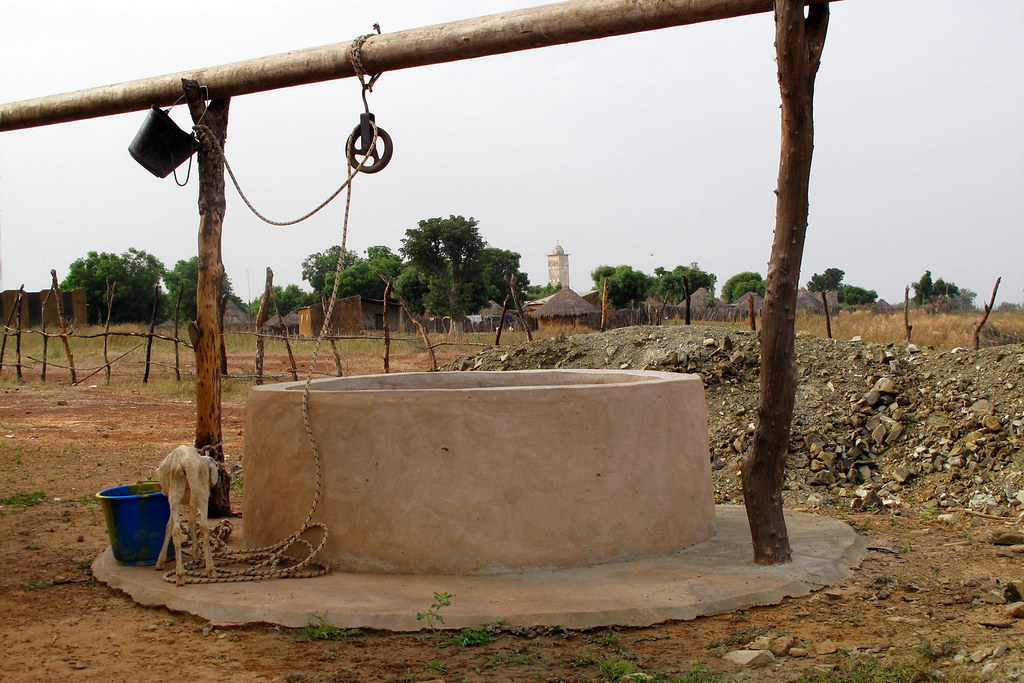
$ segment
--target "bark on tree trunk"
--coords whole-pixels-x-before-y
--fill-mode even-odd
[[[794,320],[800,268],[807,225],[809,180],[813,145],[813,89],[826,34],[829,14],[828,5],[812,5],[805,19],[803,0],[775,0],[777,64],[782,102],[782,130],[776,225],[762,314],[761,345],[761,371],[757,425],[750,450],[742,465],[742,485],[756,564],[777,564],[791,561],[791,549],[783,512],[782,492],[795,397]]]
[[[224,463],[221,423],[220,313],[219,300],[224,270],[221,255],[222,224],[226,205],[222,153],[225,142],[230,99],[214,99],[206,106],[199,85],[195,80],[181,79],[193,121],[206,127],[210,134],[201,136],[198,154],[200,222],[198,240],[199,269],[198,273],[195,353],[196,359],[196,423],[195,448],[206,449],[219,464],[220,475],[218,483],[211,492],[209,517],[231,516],[230,495],[230,477]]]

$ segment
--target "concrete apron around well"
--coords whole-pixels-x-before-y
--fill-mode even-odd
[[[714,505],[708,453],[706,406],[700,377],[645,371],[551,370],[541,371],[395,374],[314,381],[308,411],[322,458],[321,498],[315,518],[330,528],[329,541],[317,559],[332,566],[331,574],[319,578],[174,587],[150,568],[120,567],[107,550],[93,565],[96,577],[146,605],[161,604],[221,623],[268,622],[301,627],[316,613],[341,626],[417,631],[425,625],[414,616],[430,607],[434,591],[455,595],[443,612],[445,628],[469,627],[502,619],[511,625],[587,628],[615,624],[640,626],[766,604],[807,593],[839,579],[861,560],[866,545],[847,525],[801,513],[786,514],[795,557],[790,564],[764,568],[753,563],[749,532],[743,508]],[[302,381],[253,388],[249,396],[246,424],[244,526],[233,542],[256,548],[289,536],[305,520],[316,485],[311,449],[302,424]]]

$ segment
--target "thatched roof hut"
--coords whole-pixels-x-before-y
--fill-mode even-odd
[[[242,309],[232,300],[228,299],[225,306],[224,312],[223,323],[225,327],[231,327],[235,328],[250,327],[254,324],[254,318],[247,312]]]
[[[576,293],[567,287],[563,287],[560,291],[550,297],[547,302],[529,314],[538,321],[538,327],[558,325],[585,326],[592,326],[588,319],[595,314],[600,315],[600,309],[587,302]]]

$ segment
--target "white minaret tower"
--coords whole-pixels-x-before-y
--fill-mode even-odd
[[[565,253],[560,244],[556,243],[552,253],[547,257],[548,265],[549,285],[554,285],[559,284],[566,288],[570,288],[569,268],[568,261],[569,255]]]

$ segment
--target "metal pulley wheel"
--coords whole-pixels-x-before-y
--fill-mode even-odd
[[[366,173],[375,173],[383,169],[390,162],[393,151],[393,144],[390,135],[382,128],[376,127],[377,141],[371,150],[370,145],[373,140],[375,123],[374,115],[370,113],[360,114],[360,123],[351,133],[346,144],[346,155],[352,168],[359,168],[362,163],[361,172]]]

